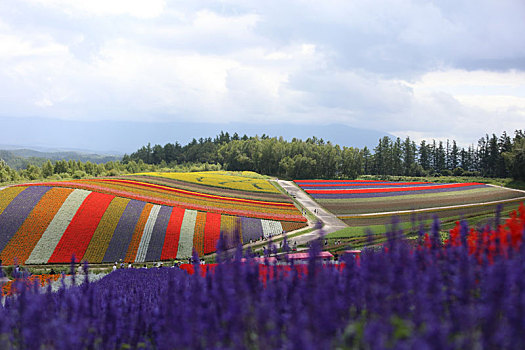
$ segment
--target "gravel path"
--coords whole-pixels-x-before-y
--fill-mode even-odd
[[[327,211],[314,201],[292,181],[277,180],[277,183],[305,208],[308,210],[323,224],[322,229],[318,229],[308,233],[292,238],[293,241],[297,241],[297,245],[305,244],[319,237],[321,230],[325,235],[339,230],[348,227],[344,222],[340,220],[333,214]],[[313,227],[317,223],[313,222],[309,222],[309,226]]]

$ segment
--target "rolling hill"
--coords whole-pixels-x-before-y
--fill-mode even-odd
[[[20,263],[31,264],[68,263],[74,254],[76,261],[87,261],[91,263],[108,263],[116,261],[139,262],[189,258],[194,250],[201,256],[215,252],[218,239],[222,233],[227,248],[290,231],[306,226],[306,220],[288,197],[284,196],[265,179],[252,173],[203,172],[189,175],[173,173],[153,173],[114,178],[99,178],[69,181],[21,184],[0,190],[0,256],[4,264]]]

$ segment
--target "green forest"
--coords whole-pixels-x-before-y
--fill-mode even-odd
[[[309,178],[330,179],[334,178],[353,179],[363,175],[424,177],[457,176],[496,178],[512,178],[525,181],[525,132],[517,129],[511,137],[505,132],[498,137],[486,135],[478,140],[477,145],[472,145],[467,148],[459,148],[455,140],[439,141],[421,141],[419,145],[410,139],[391,138],[386,136],[380,139],[374,149],[349,147],[343,147],[315,137],[304,140],[294,138],[290,141],[265,135],[250,137],[222,132],[214,138],[194,139],[184,146],[177,142],[160,145],[147,145],[128,155],[124,155],[121,161],[111,161],[97,164],[89,161],[60,160],[40,162],[36,164],[29,162],[25,168],[16,170],[0,159],[0,182],[6,183],[26,180],[79,178],[118,175],[148,171],[194,171],[211,170],[252,171],[271,176],[290,179],[304,179]]]
[[[377,146],[372,150],[366,148],[342,147],[315,137],[306,140],[294,139],[287,141],[282,138],[271,137],[264,135],[260,137],[241,137],[222,132],[214,138],[196,139],[184,146],[179,143],[153,146],[149,144],[130,154],[123,157],[123,163],[142,161],[147,164],[172,165],[187,163],[203,163],[218,164],[223,168],[229,170],[248,170],[268,175],[294,179],[317,178],[343,178],[352,179],[364,174],[375,175],[414,176],[472,176],[525,179],[525,133],[518,129],[511,138],[505,131],[499,138],[494,134],[480,138],[476,146],[472,145],[467,148],[459,148],[455,140],[439,141],[423,141],[418,145],[408,137],[405,139],[384,137],[378,140]]]

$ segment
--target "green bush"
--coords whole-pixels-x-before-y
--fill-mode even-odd
[[[86,177],[87,175],[88,174],[84,171],[78,170],[76,171],[75,171],[72,177],[75,179],[81,179]]]

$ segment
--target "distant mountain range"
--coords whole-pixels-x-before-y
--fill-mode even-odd
[[[157,122],[145,120],[140,122],[116,121],[107,120],[81,121],[35,118],[12,118],[0,116],[0,139],[3,144],[18,145],[17,149],[26,148],[46,152],[52,150],[65,151],[75,151],[91,153],[117,155],[130,154],[148,143],[161,145],[178,142],[183,145],[194,139],[212,137],[223,131],[232,135],[236,132],[240,135],[246,134],[252,136],[265,134],[271,137],[282,137],[287,140],[298,138],[305,140],[310,137],[315,136],[335,144],[362,148],[367,145],[370,149],[376,146],[379,138],[390,135],[382,130],[366,130],[339,124],[322,125],[323,120],[321,116],[318,122],[307,124],[291,124],[284,120],[280,123],[268,123],[252,121],[224,123],[219,121],[206,123],[188,122]],[[0,149],[13,149],[4,147],[0,144]]]
[[[17,148],[17,146],[9,145],[0,145],[0,159],[2,159],[11,167],[15,169],[23,169],[30,163],[40,166],[48,160],[54,161],[61,160],[70,160],[86,162],[89,161],[95,163],[105,163],[111,161],[121,160],[122,157],[118,155],[112,155],[92,153],[82,151],[60,150],[50,150],[45,151],[26,148]]]

